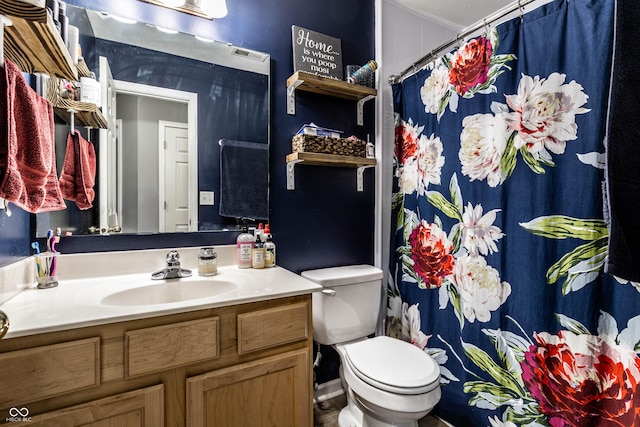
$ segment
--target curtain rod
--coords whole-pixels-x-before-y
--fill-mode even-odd
[[[538,0],[519,0],[505,7],[464,30],[460,33],[452,40],[439,46],[424,56],[400,73],[400,75],[391,75],[389,78],[389,84],[393,84],[401,82],[405,78],[414,74],[425,65],[429,63],[435,56],[448,49],[470,35],[483,28],[487,28],[491,24],[520,9],[520,17],[524,12],[523,7]]]

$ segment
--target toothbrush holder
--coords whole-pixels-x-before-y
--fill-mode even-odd
[[[58,286],[57,263],[57,252],[45,252],[36,255],[35,262],[36,274],[37,288],[42,289],[50,288]]]

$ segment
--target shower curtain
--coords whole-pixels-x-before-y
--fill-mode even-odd
[[[393,86],[396,121],[393,210],[388,298],[387,334],[409,341],[431,355],[440,366],[442,399],[433,412],[456,427],[575,426],[640,427],[640,285],[604,273],[609,231],[604,220],[602,186],[605,164],[605,140],[614,22],[614,0],[557,0],[460,43],[424,69]],[[629,88],[629,96],[636,96],[634,88]]]

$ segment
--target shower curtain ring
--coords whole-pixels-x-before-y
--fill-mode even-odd
[[[518,0],[519,16],[521,21],[522,21],[524,13],[524,7],[521,0]]]
[[[489,24],[487,22],[486,18],[483,19],[484,24],[485,34],[487,36],[489,35],[490,29]]]

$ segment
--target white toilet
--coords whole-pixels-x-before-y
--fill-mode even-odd
[[[436,362],[422,350],[407,342],[385,336],[367,337],[375,333],[380,305],[382,288],[382,270],[368,265],[357,265],[305,271],[300,275],[323,286],[324,290],[313,294],[313,339],[320,344],[335,346],[341,360],[341,377],[347,393],[347,406],[340,412],[339,427],[381,427],[385,426],[408,427],[417,427],[419,419],[428,414],[440,399],[440,370]]]

